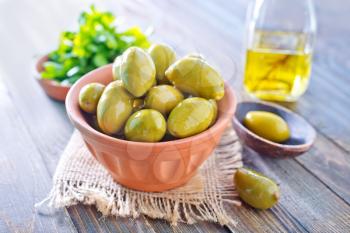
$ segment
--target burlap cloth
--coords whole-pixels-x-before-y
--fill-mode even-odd
[[[95,205],[103,215],[126,216],[135,218],[142,214],[154,218],[165,219],[174,225],[180,221],[190,224],[200,221],[211,221],[224,225],[230,223],[235,223],[234,216],[229,216],[225,209],[231,205],[240,205],[233,182],[233,174],[237,168],[242,167],[241,152],[241,146],[233,129],[229,127],[225,132],[217,148],[209,158],[199,169],[196,175],[182,187],[161,193],[150,193],[137,191],[126,188],[115,182],[109,174],[95,159],[86,148],[78,131],[75,131],[62,155],[53,178],[53,187],[47,198],[36,206],[48,205],[53,208],[65,207],[81,203],[89,205]]]

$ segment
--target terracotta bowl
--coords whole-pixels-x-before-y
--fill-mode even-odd
[[[35,75],[37,80],[47,95],[56,100],[64,102],[68,92],[70,88],[70,86],[65,86],[60,84],[60,83],[53,80],[43,79],[41,78],[40,73],[44,70],[43,63],[47,61],[48,60],[48,56],[46,55],[39,58],[35,65],[36,75]]]
[[[316,133],[313,127],[304,119],[295,113],[285,108],[278,105],[264,102],[242,102],[238,104],[236,113],[233,121],[233,125],[240,139],[248,146],[260,154],[276,158],[285,158],[298,156],[309,150],[315,139]],[[242,122],[248,111],[256,111],[254,110],[271,112],[281,116],[287,123],[290,129],[290,138],[282,144],[273,142],[263,138],[257,135],[245,127]]]
[[[217,122],[209,129],[197,135],[183,139],[170,141],[153,143],[133,142],[115,138],[104,134],[91,127],[86,121],[78,105],[78,97],[80,89],[85,85],[92,82],[96,82],[107,84],[112,81],[112,65],[107,65],[91,72],[87,74],[74,84],[68,94],[66,100],[66,109],[69,117],[73,124],[80,132],[88,148],[92,154],[109,172],[117,182],[127,187],[138,190],[145,191],[158,192],[168,190],[182,185],[188,181],[195,173],[197,169],[208,157],[212,152],[218,143],[222,134],[231,120],[236,108],[236,100],[233,92],[226,84],[226,92],[224,98],[218,103],[219,111]]]

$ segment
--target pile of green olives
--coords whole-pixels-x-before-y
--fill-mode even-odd
[[[94,124],[99,131],[112,136],[121,136],[127,140],[142,142],[158,142],[168,138],[184,138],[201,133],[215,123],[218,113],[217,101],[224,97],[224,82],[219,72],[204,59],[201,55],[191,54],[177,60],[175,51],[169,46],[165,44],[154,44],[146,51],[137,47],[131,47],[115,59],[112,67],[113,81],[106,86],[99,83],[90,83],[83,87],[79,94],[79,105],[81,109],[96,120]]]

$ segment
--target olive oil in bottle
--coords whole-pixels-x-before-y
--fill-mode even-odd
[[[308,39],[306,34],[296,32],[266,31],[256,30],[250,48],[247,48],[244,83],[245,89],[251,94],[261,99],[276,101],[294,101],[304,93],[308,86],[310,74],[312,56],[311,51],[308,51],[307,44]]]

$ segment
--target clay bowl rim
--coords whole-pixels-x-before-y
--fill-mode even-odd
[[[291,115],[299,121],[304,121],[308,126],[309,124],[312,134],[311,139],[306,143],[294,145],[278,143],[271,141],[259,136],[251,131],[243,125],[243,123],[238,120],[235,113],[233,120],[234,124],[242,129],[245,134],[249,135],[249,137],[252,137],[262,142],[271,146],[279,148],[285,150],[292,150],[301,151],[299,150],[305,151],[312,146],[316,138],[316,131],[312,125],[306,120],[302,117],[290,110],[277,104],[271,103],[264,101],[243,101],[238,103],[236,108],[238,112],[239,106],[241,104],[257,104],[266,105],[277,109],[285,112],[290,115]]]
[[[96,73],[101,72],[106,69],[111,69],[112,64],[108,64],[98,68],[86,74],[79,79],[76,83],[72,85],[67,95],[65,103],[67,113],[69,117],[77,129],[83,133],[83,134],[87,134],[97,140],[103,140],[99,142],[102,144],[111,143],[114,145],[118,144],[120,145],[124,145],[142,147],[150,147],[155,146],[164,148],[170,146],[179,146],[184,145],[195,142],[200,142],[213,135],[215,131],[219,130],[224,127],[229,123],[233,116],[237,108],[237,100],[233,90],[225,81],[225,95],[221,101],[225,99],[228,101],[229,108],[224,111],[219,112],[219,116],[215,124],[203,132],[196,135],[185,138],[162,142],[138,142],[125,140],[116,138],[103,133],[96,130],[88,124],[82,115],[81,111],[78,106],[77,99],[73,100],[74,96],[78,97],[77,90],[78,86],[91,76],[96,75]],[[97,80],[96,80],[85,83],[98,82]]]

